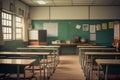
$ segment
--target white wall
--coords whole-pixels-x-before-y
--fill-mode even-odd
[[[31,19],[39,20],[40,19],[46,20],[49,19],[49,7],[31,7],[30,10],[30,15]]]
[[[120,14],[119,16],[120,12],[120,6],[66,6],[62,7],[31,7],[30,10],[30,15],[32,20],[63,20],[61,19],[65,20],[65,19],[67,20],[80,19],[84,20],[82,19],[120,19]]]
[[[90,19],[120,19],[120,6],[91,6],[90,9]]]
[[[71,7],[51,7],[50,10],[50,19],[88,19],[89,18],[88,15],[88,6],[75,6]]]

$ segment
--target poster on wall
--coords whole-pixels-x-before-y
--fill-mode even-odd
[[[43,23],[43,29],[47,30],[47,36],[52,37],[57,37],[58,35],[58,23]]]
[[[96,30],[99,31],[101,30],[101,25],[99,24],[96,25]]]
[[[102,23],[102,28],[103,30],[107,29],[107,23]]]
[[[88,31],[89,29],[89,25],[87,24],[83,24],[83,31]]]
[[[96,34],[90,34],[90,39],[91,41],[95,41],[96,39]]]
[[[90,33],[95,33],[96,32],[95,25],[90,25]]]
[[[120,30],[119,25],[119,23],[115,23],[114,26],[114,39],[119,39],[120,34],[119,33],[119,28]]]
[[[113,22],[109,22],[109,28],[113,28],[114,25]]]

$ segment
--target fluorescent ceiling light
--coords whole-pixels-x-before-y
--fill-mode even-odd
[[[44,1],[36,1],[40,4],[46,4],[46,2]]]

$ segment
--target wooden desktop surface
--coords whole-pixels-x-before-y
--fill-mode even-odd
[[[120,65],[120,60],[118,59],[96,59],[96,63],[98,64],[107,65]]]
[[[51,53],[49,52],[0,52],[0,55],[29,55],[27,56],[34,55],[40,55],[38,56],[42,55],[40,56],[45,55],[49,55]]]
[[[61,46],[57,45],[29,45],[26,47],[34,47],[47,48],[59,48]]]
[[[17,48],[17,50],[57,50],[57,48],[51,47],[20,47],[22,48]]]
[[[120,52],[86,52],[83,54],[88,55],[120,55]]]
[[[85,45],[81,46],[80,45],[76,47],[81,48],[103,48],[108,46],[99,46],[95,45],[91,46],[83,46]]]
[[[28,65],[34,62],[36,60],[34,59],[0,59],[0,64],[4,64],[17,65]]]
[[[105,48],[100,47],[98,48],[78,48],[81,50],[115,50],[115,48],[109,48],[105,47]]]

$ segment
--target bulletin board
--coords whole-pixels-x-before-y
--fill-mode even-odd
[[[52,34],[47,34],[49,35],[48,38],[48,43],[51,44],[51,41],[57,40],[61,40],[63,42],[67,40],[70,40],[72,43],[74,40],[74,36],[76,36],[76,35],[80,37],[81,38],[85,38],[86,40],[86,42],[91,42],[90,37],[91,32],[93,34],[95,34],[95,37],[92,36],[92,42],[94,42],[99,45],[104,45],[108,46],[110,45],[111,47],[111,43],[114,37],[114,29],[112,28],[108,28],[108,24],[109,22],[113,22],[117,20],[32,20],[32,25],[33,29],[41,29],[43,27],[44,30],[45,28],[49,31],[52,31]],[[107,27],[104,31],[102,28],[102,25],[103,23],[107,23]],[[85,32],[83,29],[84,24],[88,24],[88,28]],[[80,29],[76,29],[76,25],[80,25],[81,27]],[[95,27],[93,27],[89,26],[91,25]],[[97,29],[96,27],[97,25]]]

